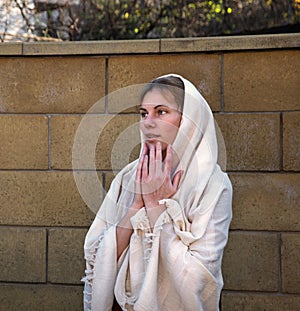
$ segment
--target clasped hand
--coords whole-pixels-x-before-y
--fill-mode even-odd
[[[141,155],[138,166],[135,181],[135,195],[133,207],[138,209],[144,206],[150,208],[158,206],[158,200],[170,198],[177,191],[182,173],[182,171],[178,171],[171,179],[172,151],[171,145],[167,146],[165,158],[163,162],[163,154],[161,142],[157,142],[156,144],[144,145],[142,154]]]

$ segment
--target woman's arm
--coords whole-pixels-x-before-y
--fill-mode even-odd
[[[117,249],[117,258],[118,260],[125,249],[126,249],[130,242],[131,234],[132,236],[133,230],[132,225],[130,219],[139,211],[140,207],[136,207],[132,206],[134,207],[129,208],[126,214],[121,220],[118,224],[116,229]]]

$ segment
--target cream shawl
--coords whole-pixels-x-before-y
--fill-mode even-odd
[[[173,173],[182,168],[183,174],[178,190],[173,197],[165,200],[167,208],[158,219],[153,230],[149,229],[149,223],[144,207],[130,219],[134,230],[128,247],[117,262],[116,247],[116,225],[132,202],[133,196],[134,179],[138,161],[131,162],[116,176],[104,201],[86,237],[84,249],[86,262],[86,271],[84,297],[85,310],[111,311],[114,295],[123,310],[150,311],[194,311],[198,310],[215,311],[219,309],[219,299],[223,283],[221,271],[221,263],[224,248],[227,242],[229,226],[232,217],[231,210],[232,189],[230,181],[217,164],[218,150],[214,120],[212,113],[207,103],[195,87],[187,80],[177,75],[173,75],[183,79],[185,90],[184,104],[181,124],[172,148],[180,160],[173,163]]]

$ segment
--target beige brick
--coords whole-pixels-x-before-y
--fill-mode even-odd
[[[197,88],[201,91],[214,111],[220,111],[220,79],[221,71],[219,55],[176,55],[144,56],[134,57],[130,56],[118,57],[111,57],[109,60],[109,92],[115,91],[126,86],[134,84],[146,83],[159,76],[164,74],[175,73],[179,74],[193,82]],[[121,111],[122,107],[122,103],[109,103],[109,112]]]
[[[11,285],[6,285],[2,284],[0,287],[0,294],[1,310],[10,311],[22,310],[23,311],[65,311],[70,310],[75,311],[79,311],[83,310],[83,294],[82,296],[83,286],[43,285],[19,285],[15,284]]]
[[[282,283],[283,291],[289,293],[300,293],[300,281],[299,283],[300,277],[300,234],[298,233],[293,234],[287,233],[282,233],[282,245],[281,249],[282,265]]]
[[[294,174],[230,174],[233,185],[233,212],[234,216],[231,225],[231,229],[257,230],[300,231],[300,225],[299,193],[300,183],[300,175]]]
[[[112,40],[76,42],[45,42],[39,43],[36,42],[24,43],[23,55],[86,55],[93,54],[97,55],[102,54],[116,54],[133,53],[131,54],[140,53],[155,53],[159,52],[159,39],[153,39],[151,40],[148,39],[144,40]],[[1,54],[1,48],[0,51]]]
[[[73,162],[73,168],[80,169],[112,169],[117,170],[123,167],[139,155],[136,147],[140,141],[139,126],[138,122],[139,118],[137,115],[109,115],[103,116],[100,115],[96,116],[86,116],[82,118],[78,116],[57,116],[51,118],[51,168],[72,168],[72,160]]]
[[[105,95],[105,58],[89,57],[83,58],[75,57],[29,58],[4,58],[0,59],[0,109],[2,112],[23,113],[86,113],[99,99]],[[104,111],[104,107],[100,107],[100,112]]]
[[[226,292],[222,294],[222,311],[285,311],[295,311],[299,309],[300,300],[300,296],[286,295],[269,294],[255,293],[257,294],[249,293],[232,293]]]
[[[224,55],[224,103],[226,111],[268,111],[291,110],[299,109],[300,105],[299,99],[300,97],[300,50],[281,50],[279,51],[258,52],[230,53]]]
[[[12,227],[0,227],[0,280],[8,282],[46,282],[46,233],[44,229],[32,229]]]
[[[285,170],[298,171],[300,170],[300,111],[296,112],[288,112],[283,114],[283,164]]]
[[[128,86],[120,88],[109,93],[107,97],[108,107],[109,111],[116,114],[130,113],[137,114],[139,113],[140,96],[145,85],[146,84],[133,84]]]
[[[0,139],[1,143],[0,148],[0,169],[48,169],[48,122],[47,117],[41,116],[26,116],[16,115],[12,116],[0,115]]]
[[[215,118],[225,141],[227,157],[227,170],[266,170],[271,171],[280,169],[280,137],[279,133],[280,129],[280,120],[279,115],[275,114],[216,114]]]
[[[83,251],[84,240],[87,230],[83,229],[69,229],[66,228],[62,229],[49,229],[48,250],[48,280],[52,283],[59,283],[82,284],[81,279],[84,276],[85,266]]]
[[[72,172],[47,172],[37,171],[33,172],[29,171],[25,172],[2,171],[0,174],[0,224],[5,225],[26,225],[49,226],[89,226],[94,216],[94,212],[99,208],[102,198],[102,186],[99,180],[97,185],[91,176],[91,172],[75,172],[73,177]],[[77,184],[75,183],[74,176],[76,176]],[[79,194],[84,196],[84,201]]]
[[[50,122],[50,161],[51,168],[56,169],[56,168],[63,169],[72,169],[72,150],[75,139],[76,132],[83,117],[79,116],[52,116]]]
[[[278,273],[279,269],[279,242],[276,234],[268,233],[248,233],[232,232],[229,237],[229,241],[224,253],[223,265],[224,289],[237,290],[273,291],[278,291],[278,283],[279,277]]]

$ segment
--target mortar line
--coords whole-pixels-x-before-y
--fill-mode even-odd
[[[108,77],[109,76],[108,71],[109,70],[108,67],[109,57],[106,57],[105,60],[105,114],[108,114],[108,89],[109,85],[107,84],[109,84]]]
[[[50,124],[51,120],[51,116],[49,115],[47,116],[48,120],[48,170],[51,170],[51,128]]]
[[[279,250],[278,248],[279,254],[279,261],[278,266],[279,272],[278,270],[279,275],[278,280],[278,288],[279,292],[283,293],[282,292],[282,260],[281,255],[282,251],[281,253],[282,247],[282,233],[280,232],[278,233],[279,241]]]
[[[64,229],[85,230],[89,229],[90,225],[81,225],[83,226],[75,225],[61,225],[63,226],[55,225],[38,225],[10,224],[0,224],[0,228],[18,228],[34,230],[38,230],[43,229],[48,230],[53,229],[57,230]],[[296,233],[298,232],[294,232],[292,233]],[[85,208],[88,209],[88,207]]]
[[[102,170],[101,175],[102,173],[102,199],[104,200],[106,193],[105,187],[106,183],[106,172],[105,174]]]
[[[54,283],[36,282],[17,281],[0,281],[0,285],[7,285],[28,286],[43,286],[47,287],[51,286],[56,287],[60,286],[73,287],[80,287],[84,286],[83,284],[73,283]]]
[[[285,170],[284,169],[283,156],[283,114],[284,113],[280,112],[280,123],[279,136],[280,152],[279,150],[280,154],[280,162],[279,166],[281,171]]]
[[[224,80],[224,54],[221,54],[220,63],[220,71],[221,69],[220,78],[220,108],[220,112],[224,112]]]
[[[22,224],[0,224],[0,228],[4,229],[7,228],[19,228],[37,230],[43,229],[46,230],[54,229],[55,230],[67,229],[74,230],[88,230],[90,226],[90,224],[86,225],[61,225],[53,224],[55,225],[48,224],[40,225],[28,224],[30,225]],[[244,235],[245,234],[256,234],[258,233],[266,236],[267,235],[282,234],[286,233],[287,234],[299,234],[300,232],[299,230],[283,230],[277,231],[279,230],[261,229],[230,229],[229,232],[231,233]],[[88,207],[85,208],[88,210]]]
[[[228,294],[238,295],[243,294],[257,295],[258,296],[264,294],[262,295],[273,296],[278,296],[282,297],[285,296],[296,297],[300,297],[300,295],[297,293],[284,293],[269,291],[263,291],[245,290],[241,290],[225,289],[225,287],[222,291],[223,293]]]
[[[49,230],[50,229],[46,228],[46,268],[45,272],[46,274],[46,278],[45,282],[48,283],[49,283],[49,274],[48,276],[49,270],[48,266],[49,264],[49,257],[48,253],[49,249]]]

